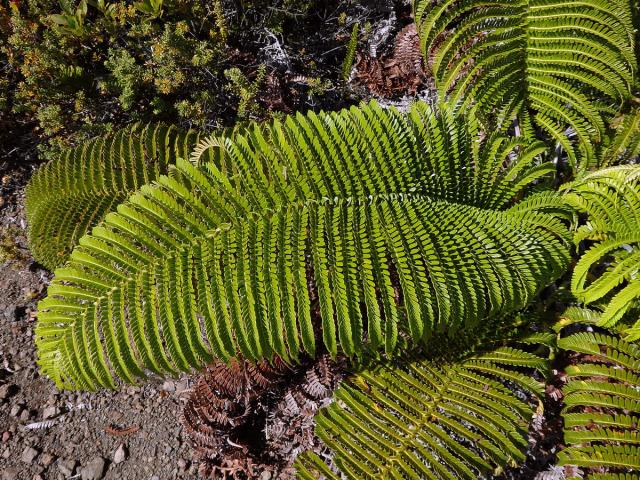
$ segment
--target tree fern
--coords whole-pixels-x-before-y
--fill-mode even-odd
[[[533,370],[546,371],[547,363],[544,358],[513,347],[501,347],[449,361],[438,357],[429,360],[415,356],[377,365],[358,374],[336,391],[334,403],[317,415],[316,433],[331,450],[331,467],[313,453],[304,453],[296,462],[298,478],[305,479],[327,478],[370,479],[405,478],[424,479],[476,479],[496,472],[508,465],[524,461],[528,425],[536,410],[542,407],[541,402],[531,402],[537,396],[543,396],[543,385],[530,377]]]
[[[600,303],[606,306],[600,320],[601,326],[613,326],[628,314],[632,314],[640,304],[640,277],[638,273],[640,264],[640,166],[625,165],[601,170],[586,175],[568,186],[568,192],[564,197],[567,203],[588,215],[586,224],[578,229],[574,238],[575,243],[586,241],[594,242],[582,256],[574,269],[571,286],[573,292],[580,301],[587,303]],[[640,321],[637,321],[634,327],[628,331],[631,340],[640,338]],[[603,271],[599,274],[596,267]]]
[[[613,334],[581,332],[559,340],[559,348],[584,355],[580,361],[567,367],[566,372],[568,382],[563,389],[565,407],[563,411],[566,448],[558,453],[559,465],[572,465],[592,469],[593,473],[586,477],[590,480],[621,480],[637,478],[640,473],[640,435],[638,431],[640,420],[640,346],[625,341]]]
[[[49,163],[37,171],[30,181],[26,193],[26,213],[29,225],[29,236],[30,246],[35,259],[50,269],[62,265],[79,239],[101,220],[133,191],[167,173],[170,165],[174,164],[177,158],[186,158],[199,137],[193,132],[180,132],[176,128],[158,124],[136,125],[106,137],[95,139],[75,148],[66,150],[58,160]]]
[[[415,0],[415,15],[421,37],[422,49],[431,66],[441,95],[449,95],[453,103],[464,105],[475,103],[482,112],[495,112],[501,122],[517,113],[524,134],[534,135],[534,129],[542,129],[565,148],[574,165],[581,161],[583,166],[596,163],[596,145],[603,140],[609,115],[630,97],[636,69],[631,3],[626,0],[570,0],[559,2],[544,0]],[[574,147],[564,135],[567,128],[571,129],[577,141]]]
[[[407,115],[372,104],[337,113],[300,115],[255,128],[233,140],[219,140],[224,146],[220,161],[198,165],[178,158],[174,174],[142,187],[79,243],[66,266],[57,270],[46,299],[39,304],[37,340],[41,369],[61,386],[72,388],[114,387],[116,376],[131,382],[151,370],[162,374],[201,366],[215,358],[227,359],[239,354],[250,360],[277,355],[292,363],[303,350],[313,356],[317,348],[314,329],[319,327],[325,348],[332,354],[360,355],[365,345],[392,351],[401,333],[424,343],[436,332],[472,328],[481,318],[492,318],[525,306],[542,287],[563,272],[568,261],[566,227],[546,210],[561,205],[556,195],[540,193],[512,206],[512,201],[528,184],[554,169],[536,157],[545,147],[491,135],[480,143],[475,121],[448,111],[434,112],[420,102]]]

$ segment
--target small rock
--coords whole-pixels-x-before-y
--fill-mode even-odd
[[[44,420],[55,417],[59,413],[59,409],[57,407],[53,406],[49,406],[43,409],[43,418]]]
[[[23,451],[21,457],[22,462],[29,464],[31,464],[35,458],[36,457],[38,456],[39,452],[35,449],[31,447],[26,447]]]
[[[95,458],[88,462],[86,466],[81,469],[81,480],[98,480],[103,478],[105,467],[105,462],[103,458],[99,457],[95,457]]]
[[[71,442],[76,444],[80,444],[83,440],[85,435],[83,431],[79,430],[71,434],[70,439]]]
[[[17,307],[14,305],[10,305],[5,308],[4,313],[5,318],[9,321],[15,321],[17,317]]]
[[[180,458],[177,463],[178,467],[181,471],[184,471],[186,469],[187,465],[186,461],[184,459]]]
[[[31,417],[31,413],[28,409],[24,409],[21,413],[19,419],[24,422],[28,421]]]
[[[14,480],[18,479],[18,475],[20,474],[20,470],[18,468],[14,467],[8,467],[10,468],[5,468],[2,473],[2,480]]]
[[[188,378],[184,378],[177,383],[176,388],[176,393],[180,394],[187,390],[189,387],[189,380]]]
[[[162,390],[167,392],[171,393],[175,392],[176,388],[176,386],[175,382],[168,380],[164,382],[162,386]]]
[[[33,480],[44,480],[44,479],[40,474],[36,474],[35,476],[34,474]]]
[[[11,433],[8,431],[4,431],[2,435],[2,442],[5,443],[10,440],[11,436]]]
[[[10,413],[10,415],[13,417],[17,417],[19,416],[21,411],[22,411],[22,407],[19,405],[15,405],[11,408]]]
[[[18,392],[19,388],[17,385],[11,384],[5,384],[1,386],[0,387],[0,400],[4,400],[9,398],[14,395]]]
[[[127,387],[126,391],[129,395],[133,396],[137,395],[140,391],[140,388],[134,386],[130,386],[128,387]]]
[[[120,444],[120,445],[115,452],[113,458],[113,463],[115,464],[119,464],[123,462],[127,457],[127,452],[126,448],[124,444]]]
[[[272,476],[272,472],[266,470],[262,472],[259,478],[259,480],[271,480]]]
[[[58,469],[65,478],[73,475],[76,465],[76,461],[70,459],[64,460],[66,459],[59,459],[57,463]]]
[[[47,452],[46,452],[41,456],[40,461],[40,463],[44,466],[46,467],[52,464],[55,460],[55,456]]]

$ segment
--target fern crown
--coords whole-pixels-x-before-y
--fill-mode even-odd
[[[215,143],[224,145],[218,160],[197,165],[179,158],[173,173],[141,188],[81,240],[65,266],[57,270],[47,298],[40,303],[37,338],[41,369],[61,386],[77,388],[114,387],[116,376],[131,382],[150,371],[168,373],[201,366],[215,358],[227,359],[239,355],[249,359],[277,356],[294,363],[302,351],[315,355],[317,334],[330,354],[361,355],[366,347],[393,351],[399,336],[407,334],[414,342],[427,341],[435,332],[459,330],[525,306],[541,288],[564,271],[568,258],[566,226],[547,211],[560,205],[558,196],[542,192],[514,205],[513,200],[526,186],[553,171],[553,166],[538,159],[545,145],[493,135],[480,142],[477,122],[444,109],[435,112],[420,102],[406,115],[371,104],[336,113],[299,115]]]

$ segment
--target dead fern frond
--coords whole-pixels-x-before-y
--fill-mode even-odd
[[[374,57],[366,55],[360,57],[356,67],[355,81],[367,87],[376,96],[388,97],[415,94],[419,88],[425,84],[426,78],[420,47],[419,39],[415,24],[410,24],[401,30],[396,36],[393,48],[390,54],[380,57]]]

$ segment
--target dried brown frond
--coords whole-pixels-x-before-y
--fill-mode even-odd
[[[389,97],[415,94],[421,86],[425,85],[427,79],[424,68],[416,25],[412,23],[404,28],[397,34],[391,53],[378,58],[366,55],[360,57],[356,66],[355,81],[365,86],[373,93],[378,96]]]
[[[318,410],[331,402],[333,393],[343,376],[341,367],[325,355],[321,357],[307,369],[302,378],[297,382],[289,386],[271,413],[267,421],[266,432],[271,448],[269,454],[274,459],[294,458],[300,453],[307,450],[319,448],[320,444],[314,433],[314,417]]]
[[[205,458],[224,457],[236,450],[243,450],[245,445],[227,442],[225,438],[232,434],[234,429],[238,429],[244,426],[254,406],[254,402],[268,389],[281,382],[292,369],[278,358],[271,363],[264,361],[255,364],[242,360],[233,359],[228,364],[217,362],[209,366],[198,380],[188,401],[183,410],[181,419],[188,433],[194,441],[198,453]]]
[[[182,413],[181,420],[194,445],[196,458],[201,462],[200,472],[204,477],[219,479],[254,478],[254,473],[274,469],[279,471],[291,465],[297,454],[305,450],[319,447],[313,432],[313,418],[318,409],[330,402],[334,390],[342,377],[342,366],[335,363],[326,355],[317,360],[295,368],[288,366],[279,357],[270,362],[263,361],[256,364],[241,360],[233,360],[227,364],[219,362],[210,365],[198,380]]]

